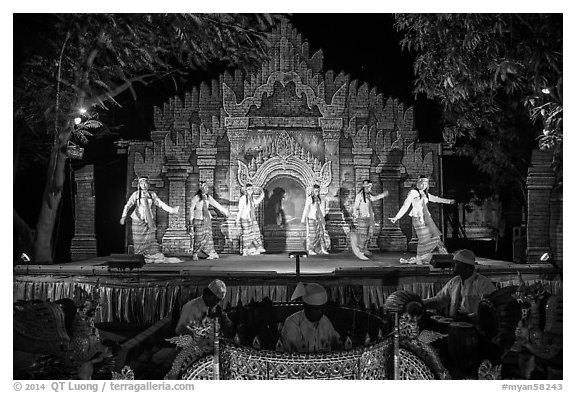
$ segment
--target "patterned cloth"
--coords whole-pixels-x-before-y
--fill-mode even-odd
[[[192,223],[193,229],[193,253],[196,254],[202,251],[208,255],[211,255],[215,253],[212,230],[211,219],[198,219],[194,218]]]
[[[244,218],[240,220],[241,224],[241,251],[249,254],[254,253],[259,249],[263,248],[262,237],[259,226],[257,220],[245,219]]]
[[[371,237],[373,233],[373,219],[369,217],[362,217],[357,219],[357,232],[359,236],[359,242],[358,247],[360,252],[364,253],[368,251],[369,243]]]
[[[324,250],[325,251],[329,251],[331,242],[330,238],[325,228],[323,220],[320,220],[308,218],[307,221],[307,250],[317,252],[315,253],[320,253]]]
[[[166,257],[161,251],[161,246],[156,240],[156,229],[151,229],[149,225],[144,220],[132,219],[132,228],[134,248],[134,253],[144,255],[145,263],[178,263],[183,261],[179,258],[175,257]]]
[[[150,226],[143,220],[132,218],[132,231],[134,247],[134,253],[136,254],[151,255],[160,252],[160,246],[156,240],[156,232],[155,228],[150,230]]]
[[[329,319],[324,314],[319,321],[315,323],[311,322],[307,319],[303,310],[293,314],[286,319],[282,330],[281,337],[284,348],[287,352],[298,352],[309,353],[328,352],[339,344],[340,336],[333,326]]]
[[[424,203],[423,210],[423,219],[416,217],[412,217],[412,223],[418,238],[417,251],[417,257],[424,263],[429,263],[432,257],[433,252],[436,252],[440,254],[448,254],[447,250],[441,239],[441,233],[433,220],[426,205]]]

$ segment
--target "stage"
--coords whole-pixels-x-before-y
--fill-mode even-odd
[[[287,254],[273,253],[244,257],[239,255],[221,254],[219,259],[212,260],[202,259],[194,262],[190,256],[181,256],[182,263],[169,263],[147,264],[140,268],[123,270],[115,268],[110,268],[107,264],[110,259],[108,256],[70,263],[46,265],[17,265],[14,269],[15,275],[44,275],[67,276],[71,275],[116,277],[126,273],[142,277],[183,278],[197,279],[215,277],[237,279],[276,279],[292,281],[296,278],[296,261]],[[377,252],[368,260],[360,260],[350,252],[341,252],[328,255],[309,256],[300,258],[300,275],[304,280],[354,277],[360,279],[425,276],[444,277],[448,278],[451,274],[450,269],[441,269],[428,265],[400,264],[400,258],[408,259],[415,255],[410,253],[391,253]],[[498,279],[512,275],[516,276],[517,272],[530,275],[537,274],[559,274],[560,270],[547,263],[535,264],[522,264],[478,257],[477,272]]]
[[[365,307],[381,307],[388,295],[398,289],[409,290],[424,298],[433,296],[451,276],[451,270],[435,268],[429,265],[409,265],[399,263],[400,258],[410,258],[414,254],[406,253],[376,253],[368,260],[358,260],[350,251],[327,255],[301,258],[299,275],[296,274],[296,261],[285,254],[269,254],[245,257],[239,255],[221,254],[219,259],[193,261],[191,257],[182,257],[183,262],[168,264],[147,264],[140,268],[130,269],[120,269],[107,267],[110,257],[102,257],[76,262],[48,265],[17,265],[14,269],[14,300],[55,300],[66,297],[73,298],[80,290],[98,293],[103,303],[99,319],[103,321],[153,323],[170,314],[171,310],[192,297],[199,295],[203,287],[216,277],[226,281],[228,292],[223,303],[225,307],[259,301],[266,297],[278,302],[288,301],[298,280],[319,282],[327,288],[330,300],[336,303]],[[479,257],[477,271],[488,277],[499,287],[519,284],[518,272],[527,284],[539,281],[549,282],[551,293],[562,293],[562,277],[561,270],[547,263],[537,264],[519,264]]]

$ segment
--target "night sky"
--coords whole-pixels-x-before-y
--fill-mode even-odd
[[[413,55],[400,49],[399,42],[401,36],[393,27],[394,17],[390,14],[293,14],[290,18],[293,25],[311,45],[311,54],[322,48],[324,56],[324,71],[333,70],[336,74],[342,71],[361,82],[366,82],[387,97],[399,98],[405,104],[415,106],[415,121],[422,142],[441,142],[440,111],[435,104],[421,97],[414,97],[412,91],[414,76],[412,64]],[[149,131],[153,129],[153,105],[160,105],[175,94],[183,94],[193,86],[216,77],[226,68],[216,66],[209,70],[195,72],[188,81],[176,87],[171,83],[160,83],[150,87],[137,89],[138,99],[135,103],[128,95],[119,99],[123,106],[102,115],[101,119],[119,135],[92,141],[86,148],[84,163],[95,163],[96,193],[97,200],[96,223],[99,255],[123,252],[124,238],[124,228],[118,224],[126,193],[126,157],[117,155],[113,142],[121,137],[125,139],[148,139]],[[45,167],[27,165],[27,169],[18,171],[14,187],[14,206],[21,216],[34,228],[45,179]],[[63,197],[63,205],[58,233],[57,261],[66,261],[69,257],[70,240],[73,234],[73,198],[68,184]],[[15,46],[24,45],[15,52],[15,63],[30,50],[39,50],[25,47],[34,43],[26,35],[25,26],[15,23]],[[78,166],[79,162],[73,161],[70,166]]]

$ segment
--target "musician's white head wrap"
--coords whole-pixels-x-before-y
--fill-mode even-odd
[[[299,283],[296,288],[290,300],[294,300],[300,297],[302,297],[303,302],[309,305],[314,305],[318,306],[323,305],[327,303],[327,293],[325,289],[320,284],[314,283]]]
[[[226,293],[226,286],[222,280],[217,279],[213,281],[208,285],[208,289],[217,297],[221,300],[225,297]]]

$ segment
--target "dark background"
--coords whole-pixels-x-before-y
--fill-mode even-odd
[[[415,107],[415,126],[419,131],[421,142],[441,142],[441,118],[439,106],[423,97],[415,97],[412,92],[414,80],[413,65],[413,55],[400,49],[399,42],[402,36],[393,28],[394,18],[392,14],[293,14],[290,18],[293,25],[310,44],[311,54],[322,48],[324,56],[324,71],[332,70],[337,74],[341,71],[350,75],[351,80],[357,79],[377,88],[386,97],[399,98],[404,104]],[[74,232],[74,198],[71,188],[71,170],[86,164],[95,164],[96,228],[98,255],[124,252],[125,230],[118,222],[126,199],[126,155],[117,155],[116,146],[112,143],[119,139],[149,139],[149,133],[153,128],[153,107],[162,105],[168,98],[182,94],[201,82],[216,78],[227,68],[223,65],[216,64],[207,71],[196,71],[176,87],[171,81],[137,89],[137,102],[128,95],[119,98],[122,108],[115,108],[106,113],[102,113],[100,119],[117,134],[92,140],[86,147],[85,156],[81,162],[69,160],[68,180],[64,191],[56,236],[56,262],[69,261],[70,242]],[[33,229],[39,211],[41,198],[46,178],[46,166],[27,156],[24,145],[14,181],[14,208]],[[467,159],[456,157],[444,158],[444,182],[445,196],[450,197],[456,190],[486,183],[487,179],[477,172]],[[41,48],[34,47],[34,36],[42,31],[31,31],[24,18],[14,17],[14,73],[18,73],[18,64],[32,52],[39,52]],[[511,245],[501,248],[500,257],[511,260]],[[44,143],[38,139],[27,143]]]

